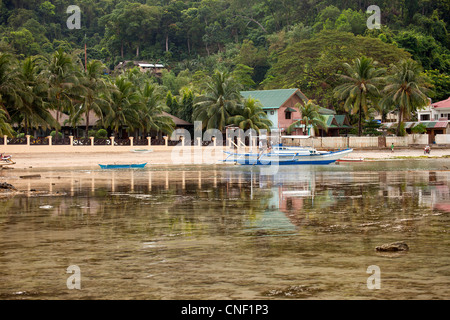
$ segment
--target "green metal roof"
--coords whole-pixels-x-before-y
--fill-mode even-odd
[[[323,115],[336,115],[336,112],[332,110],[326,108],[320,107],[319,109],[319,113]]]
[[[245,91],[241,91],[241,96],[246,99],[251,97],[257,100],[261,103],[264,109],[277,109],[281,107],[292,95],[296,93],[302,100],[306,102],[307,100],[306,96],[298,89],[277,89],[275,90],[267,90]]]
[[[339,126],[346,126],[345,119],[346,121],[346,115],[336,115],[334,116]]]
[[[296,112],[298,111],[294,109],[289,107],[284,111],[287,112]]]
[[[351,128],[351,126],[350,126],[345,123],[346,117],[346,115],[323,115],[324,119],[325,117],[326,123],[328,128],[336,128],[340,129]]]
[[[327,127],[331,127],[332,125],[332,124],[334,117],[333,115],[323,115],[326,121],[326,123]]]

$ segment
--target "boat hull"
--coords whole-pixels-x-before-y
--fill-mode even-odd
[[[257,154],[237,154],[229,152],[225,152],[229,157],[223,161],[226,163],[233,163],[243,165],[256,165],[261,166],[284,165],[328,165],[334,163],[341,158],[354,151],[351,149],[347,149],[341,151],[311,154],[307,155],[294,153],[281,153],[283,154],[271,153],[265,154],[261,156]]]
[[[139,169],[146,168],[144,167],[148,164],[146,163],[142,164],[110,164],[104,165],[100,164],[98,165],[102,168],[100,169]]]

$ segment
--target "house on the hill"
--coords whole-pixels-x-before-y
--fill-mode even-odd
[[[141,72],[149,72],[153,74],[158,77],[162,76],[162,72],[166,67],[162,64],[156,64],[150,63],[143,61],[124,61],[122,62],[121,62],[116,66],[114,70],[117,71],[124,71],[134,67],[138,67]]]

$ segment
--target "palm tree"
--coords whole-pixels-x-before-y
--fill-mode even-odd
[[[61,113],[66,112],[73,113],[73,99],[82,92],[82,88],[79,85],[79,79],[82,75],[75,69],[73,59],[70,55],[65,52],[61,48],[56,51],[52,57],[45,75],[48,79],[49,87],[47,99],[52,109],[56,111],[56,122],[59,123]],[[56,127],[56,136],[58,136],[58,127]]]
[[[195,120],[199,120],[203,122],[203,127],[210,129],[216,129],[223,131],[231,115],[232,110],[241,102],[241,98],[239,90],[239,86],[233,78],[226,72],[216,71],[207,81],[206,88],[206,92],[195,99],[195,103],[193,117]]]
[[[194,94],[192,90],[188,88],[185,88],[182,90],[183,96],[179,105],[179,114],[180,118],[190,123],[192,123],[194,99]]]
[[[238,108],[238,114],[233,116],[229,119],[228,124],[233,124],[239,126],[239,128],[245,130],[252,129],[259,133],[260,133],[260,129],[264,129],[270,131],[270,129],[273,124],[268,118],[267,120],[267,115],[264,111],[260,103],[256,100],[251,97],[245,100],[244,100],[242,108]]]
[[[26,89],[19,72],[12,64],[13,58],[10,54],[0,53],[0,129],[3,135],[4,134],[12,135],[12,127],[7,123],[10,118],[9,113],[22,106],[24,96],[26,96]]]
[[[4,109],[0,108],[0,135],[4,136],[5,135],[12,136],[13,134],[13,130],[10,124],[8,123],[7,118],[6,112]]]
[[[363,113],[367,115],[369,104],[379,98],[380,94],[378,87],[377,87],[384,79],[380,76],[386,71],[383,69],[376,69],[376,63],[372,58],[362,57],[354,60],[352,64],[345,63],[344,66],[346,74],[342,75],[338,75],[345,83],[342,84],[335,88],[335,97],[341,100],[345,100],[344,107],[346,111],[351,111],[352,114],[359,114],[359,136],[362,136],[362,123]]]
[[[101,77],[104,66],[99,60],[92,60],[86,65],[86,70],[82,75],[80,86],[84,89],[80,96],[81,100],[81,104],[76,110],[72,118],[76,123],[84,113],[86,125],[85,137],[87,138],[90,124],[90,115],[91,111],[100,118],[100,122],[103,122],[103,114],[107,114],[109,106],[108,101],[100,94],[106,92],[107,87],[104,81]]]
[[[117,137],[120,128],[127,126],[132,130],[140,126],[139,112],[140,106],[140,97],[133,89],[133,83],[123,76],[118,76],[112,84],[109,95],[109,97],[103,96],[110,104],[111,108],[110,112],[106,114],[104,119],[105,125],[111,128]]]
[[[29,57],[24,60],[21,66],[20,73],[19,75],[25,85],[25,91],[22,97],[22,103],[16,107],[14,111],[11,113],[11,117],[15,123],[23,124],[25,134],[29,134],[29,129],[42,127],[48,129],[58,127],[58,124],[49,111],[48,106],[45,100],[48,88],[47,82],[40,71],[37,62],[42,58],[36,57]]]
[[[302,119],[295,122],[288,127],[287,132],[290,133],[294,130],[296,126],[300,125],[304,125],[304,130],[303,128],[304,135],[308,135],[307,128],[311,125],[315,129],[319,128],[323,129],[327,131],[328,127],[326,122],[326,118],[319,112],[319,108],[315,103],[310,100],[305,105],[297,104],[296,106],[299,110],[301,114]]]
[[[171,117],[163,114],[163,111],[168,111],[168,107],[165,106],[162,100],[162,96],[158,91],[157,85],[150,83],[152,82],[147,81],[142,88],[139,89],[139,94],[141,102],[141,107],[138,112],[141,124],[143,129],[148,132],[151,130],[160,131],[164,133],[171,134],[175,128],[175,124]]]
[[[395,106],[398,111],[398,118],[397,135],[400,134],[401,125],[404,119],[408,118],[412,113],[424,107],[428,104],[428,98],[425,93],[429,90],[425,86],[425,79],[420,76],[421,69],[418,63],[412,60],[404,60],[398,65],[394,65],[392,68],[392,73],[386,77],[387,84],[383,91],[385,95],[381,102],[381,104],[389,106]]]

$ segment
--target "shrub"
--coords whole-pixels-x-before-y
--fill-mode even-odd
[[[421,123],[417,125],[412,128],[411,131],[414,134],[421,134],[426,133],[427,129],[426,131],[426,125],[422,123]]]
[[[50,134],[51,137],[54,138],[55,138],[56,132],[57,131],[52,131]],[[60,132],[58,132],[58,138],[62,138],[62,133]]]
[[[96,132],[95,137],[99,139],[105,139],[109,137],[107,137],[108,135],[107,130],[103,129],[100,129]]]

